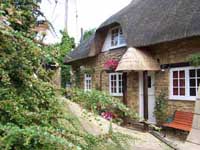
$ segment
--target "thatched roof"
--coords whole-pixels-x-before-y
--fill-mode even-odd
[[[129,47],[139,47],[148,46],[159,43],[171,41],[188,37],[196,36],[200,35],[200,0],[133,0],[129,5],[111,17],[102,24],[97,30],[95,37],[106,28],[109,28],[112,24],[118,23],[122,26],[123,32],[127,41]]]
[[[200,35],[200,0],[133,0],[128,6],[116,14],[112,16],[100,26],[100,29],[110,25],[115,22],[119,23],[122,27],[129,46],[137,47],[146,46],[163,42],[170,41],[187,37],[195,36],[196,35]]]
[[[117,68],[116,71],[142,71],[146,70],[151,71],[155,71],[160,70],[160,67],[158,63],[152,56],[149,51],[144,50],[140,50],[133,48],[129,48],[126,52],[121,59]]]
[[[94,36],[93,34],[90,38],[84,41],[83,40],[81,44],[80,42],[80,45],[68,55],[66,56],[64,61],[65,63],[69,63],[74,61],[86,58],[95,56],[95,52],[93,52],[90,50],[95,48],[94,41]]]

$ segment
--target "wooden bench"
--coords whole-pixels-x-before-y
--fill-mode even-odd
[[[181,130],[183,131],[190,132],[192,128],[193,118],[194,113],[193,115],[193,113],[189,112],[176,111],[174,115],[173,121],[172,122],[163,124],[164,127],[168,127]]]

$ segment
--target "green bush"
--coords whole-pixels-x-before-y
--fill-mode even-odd
[[[191,55],[188,59],[191,65],[194,66],[199,66],[200,64],[200,53],[195,54]]]
[[[67,92],[68,96],[70,92],[70,99],[75,102],[78,103],[84,108],[97,114],[101,115],[102,112],[106,112],[108,111],[113,113],[115,117],[115,120],[113,121],[120,121],[126,117],[130,118],[131,119],[137,119],[137,113],[132,110],[126,106],[118,99],[111,96],[104,92],[95,90],[89,91],[87,92],[83,90],[79,89],[71,89],[67,90]]]
[[[167,110],[168,106],[167,97],[165,91],[167,90],[162,90],[160,94],[159,94],[157,98],[156,96],[156,102],[154,110],[154,114],[156,118],[158,125],[160,125],[166,121],[167,117]]]

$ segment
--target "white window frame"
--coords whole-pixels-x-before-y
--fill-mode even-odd
[[[84,74],[84,90],[87,91],[91,91],[92,89],[92,75],[90,74]]]
[[[124,38],[123,31],[121,27],[119,26],[115,27],[113,27],[110,31],[110,49],[113,49],[125,46],[127,45],[126,42],[126,40],[124,43],[120,44],[120,29],[122,32],[122,37]],[[118,29],[118,33],[117,42],[118,44],[114,46],[112,46],[112,31]],[[126,39],[124,39],[124,40],[125,40]]]
[[[109,76],[109,91],[111,96],[123,96],[123,76],[122,78],[121,80],[122,84],[122,88],[121,86],[122,90],[120,94],[119,89],[119,75],[121,75],[121,76],[124,74],[120,73],[110,73]],[[116,75],[116,93],[114,93],[112,92],[111,81],[111,76],[114,76],[112,75]]]
[[[181,100],[192,101],[196,101],[197,97],[198,96],[190,96],[190,82],[189,71],[193,69],[200,69],[200,67],[180,67],[178,68],[172,68],[170,69],[169,78],[170,83],[169,88],[169,99],[172,100]],[[176,71],[180,71],[183,70],[185,71],[185,96],[174,96],[173,93],[173,72]],[[196,93],[198,93],[197,91]]]

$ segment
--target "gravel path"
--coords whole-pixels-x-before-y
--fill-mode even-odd
[[[91,134],[96,135],[107,134],[110,126],[110,122],[106,120],[99,116],[95,116],[94,114],[88,112],[80,107],[79,105],[68,100],[65,100],[67,103],[70,111],[79,118],[79,120],[81,123],[84,129]],[[130,145],[130,150],[170,150],[170,148],[166,145],[150,134],[124,128],[115,124],[112,124],[113,130],[113,132],[118,132],[129,135],[129,136],[134,137],[132,138],[136,140],[131,140],[129,141]]]

